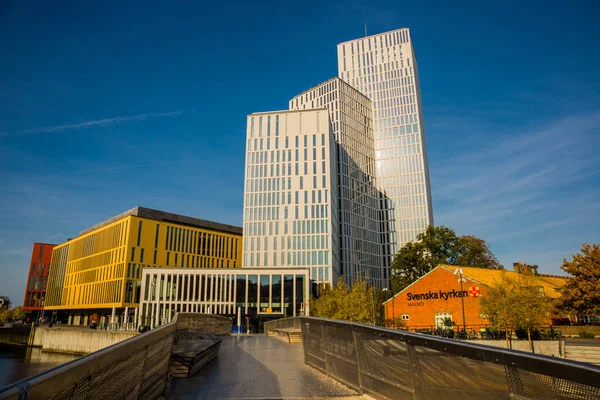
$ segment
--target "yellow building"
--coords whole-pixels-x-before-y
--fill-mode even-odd
[[[112,321],[128,322],[134,318],[128,311],[136,314],[139,301],[142,270],[146,268],[240,268],[242,255],[242,228],[141,207],[137,207],[81,232],[78,236],[55,247],[53,251],[45,305],[45,310],[56,311],[68,311],[70,324],[87,324],[89,314],[97,313],[104,317],[110,314]]]

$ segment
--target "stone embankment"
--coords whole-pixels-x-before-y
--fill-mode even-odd
[[[33,346],[41,348],[45,352],[56,352],[74,354],[87,354],[104,348],[139,334],[134,331],[114,331],[94,330],[87,327],[54,326],[50,328],[46,326],[41,327],[36,327],[32,343]]]

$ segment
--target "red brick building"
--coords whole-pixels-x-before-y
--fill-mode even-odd
[[[432,329],[442,325],[444,318],[451,318],[456,325],[462,328],[463,324],[462,302],[464,298],[464,314],[467,327],[476,328],[488,324],[488,320],[482,315],[480,307],[480,299],[485,296],[488,288],[501,278],[503,271],[469,267],[462,267],[463,274],[462,291],[458,275],[453,274],[458,267],[454,266],[440,265],[431,271],[384,303],[385,320],[399,318],[411,329]],[[565,278],[551,275],[535,275],[536,280],[547,297],[556,298],[561,295],[556,289],[565,284]],[[511,271],[505,271],[510,276],[519,272]]]
[[[52,255],[52,251],[55,246],[54,244],[34,243],[32,253],[29,272],[26,285],[23,305],[23,309],[27,311],[41,311],[43,308],[46,289],[48,278],[50,264]]]

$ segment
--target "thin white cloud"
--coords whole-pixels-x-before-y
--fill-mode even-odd
[[[487,240],[502,262],[513,262],[516,255],[523,256],[528,260],[542,264],[551,258],[536,261],[532,255],[536,251],[573,247],[596,234],[600,214],[596,199],[599,194],[596,183],[600,174],[600,160],[595,153],[600,143],[600,111],[550,121],[538,128],[518,129],[508,134],[476,131],[474,143],[465,151],[465,144],[450,141],[443,150],[451,155],[441,158],[430,152],[435,222],[439,225],[448,225],[461,234],[475,234]],[[461,132],[467,136],[473,130],[465,123]],[[557,269],[561,260],[557,258],[547,266]]]
[[[168,116],[181,115],[185,111],[179,110],[179,111],[156,113],[147,113],[131,116],[109,118],[84,122],[80,123],[59,125],[55,126],[33,128],[25,130],[9,132],[0,132],[0,136],[7,136],[29,134],[58,132],[66,130],[87,128],[95,126],[107,126],[119,124],[126,122],[140,121],[152,118],[164,117]]]
[[[170,164],[181,163],[181,160],[172,160],[174,161],[169,161],[149,163],[145,164],[130,165],[107,167],[97,168],[81,170],[77,170],[58,172],[48,174],[48,176],[53,176],[73,174],[81,173],[98,172],[102,172],[107,171],[129,169],[136,168],[151,167],[153,166]]]
[[[43,239],[42,241],[43,243],[47,243],[52,240],[64,237],[66,236],[62,234],[55,234],[50,236],[49,236]]]

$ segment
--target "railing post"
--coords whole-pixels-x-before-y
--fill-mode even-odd
[[[407,353],[409,373],[412,386],[413,390],[413,397],[415,400],[424,399],[425,397],[423,376],[416,350],[414,345],[410,344],[410,339],[406,339]]]
[[[518,397],[524,394],[523,384],[520,377],[519,370],[514,367],[506,365],[505,368],[505,372],[509,389],[512,396],[510,397],[515,397],[520,398]]]
[[[364,355],[364,349],[362,345],[362,336],[356,332],[355,325],[351,324],[352,333],[353,337],[354,353],[357,369],[357,374],[360,391],[363,395],[364,391],[361,372],[362,368],[361,363],[361,359]]]

